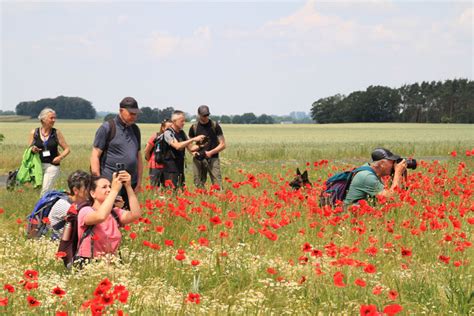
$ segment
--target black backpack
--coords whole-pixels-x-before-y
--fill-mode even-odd
[[[9,191],[13,191],[15,188],[19,183],[16,178],[18,173],[18,170],[20,169],[15,169],[17,170],[9,171],[8,176],[6,182],[6,189]]]
[[[164,142],[164,133],[159,134],[158,132],[157,135],[154,141],[154,145],[153,150],[155,162],[158,164],[163,164],[164,162],[165,147]]]

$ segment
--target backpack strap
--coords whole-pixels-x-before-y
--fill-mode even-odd
[[[199,123],[195,122],[192,126],[193,132],[194,132],[194,136],[198,136],[196,135],[197,133],[197,124]]]
[[[141,133],[139,128],[136,124],[132,124],[131,127],[134,134],[139,145],[140,145],[141,139]]]
[[[100,168],[102,169],[106,159],[108,149],[111,142],[115,136],[116,134],[116,125],[114,119],[109,119],[107,122],[109,126],[109,130],[108,131],[105,145],[100,158]]]
[[[94,238],[93,240],[94,234],[93,230],[95,226],[96,225],[89,225],[82,235],[78,244],[75,256],[74,257],[76,258],[83,241],[89,236],[91,236],[90,241],[91,239],[91,257],[89,258],[93,259],[94,257]],[[115,220],[116,220],[119,227],[122,227],[119,216],[118,215],[115,211],[116,210],[112,209],[111,214]]]
[[[354,175],[359,172],[362,171],[368,171],[374,174],[375,175],[376,175],[375,171],[369,166],[361,166],[357,168],[356,168],[350,172]]]
[[[216,132],[217,126],[217,122],[216,122],[213,120],[211,120],[211,128],[213,132],[216,136],[217,138]]]

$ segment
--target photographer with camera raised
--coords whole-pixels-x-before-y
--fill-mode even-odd
[[[344,202],[346,205],[355,204],[361,200],[365,200],[379,195],[389,198],[395,193],[395,188],[402,186],[402,181],[407,169],[415,169],[417,164],[415,160],[401,158],[401,157],[384,148],[376,148],[371,154],[373,163],[363,165],[370,167],[370,169],[357,172],[351,182]],[[381,178],[386,176],[392,176],[392,182],[390,188],[385,188]]]
[[[185,113],[177,110],[172,113],[171,119],[172,125],[164,132],[163,153],[164,158],[163,160],[164,164],[163,175],[163,185],[168,187],[170,181],[175,189],[184,187],[185,179],[184,173],[185,149],[187,149],[194,154],[200,147],[192,143],[202,141],[205,137],[203,134],[189,139],[183,129],[185,122]]]
[[[220,189],[222,189],[222,179],[220,167],[219,153],[226,148],[225,140],[221,126],[216,122],[209,119],[210,114],[209,107],[205,105],[201,105],[198,109],[198,121],[192,125],[189,131],[189,137],[193,137],[199,135],[204,135],[207,137],[201,142],[196,143],[200,148],[198,152],[194,155],[193,162],[194,185],[199,188],[204,188],[207,178],[207,174],[209,174],[212,184],[218,184]]]

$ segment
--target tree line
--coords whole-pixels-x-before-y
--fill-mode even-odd
[[[402,122],[425,123],[474,123],[474,82],[466,79],[454,79],[456,80],[437,81],[408,84],[396,89],[383,86],[370,86],[364,91],[355,91],[346,96],[339,94],[317,100],[312,105],[311,113],[312,119],[318,123],[376,122]]]
[[[46,98],[35,101],[20,102],[16,107],[16,115],[24,115],[33,117],[37,117],[41,111],[46,107],[52,108],[56,113],[57,117],[61,119],[95,119],[96,115],[96,111],[91,102],[79,97],[71,97],[59,96],[55,98]]]

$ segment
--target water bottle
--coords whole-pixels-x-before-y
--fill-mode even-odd
[[[69,241],[71,237],[72,231],[72,226],[70,222],[66,222],[63,233],[62,238],[63,241]]]

